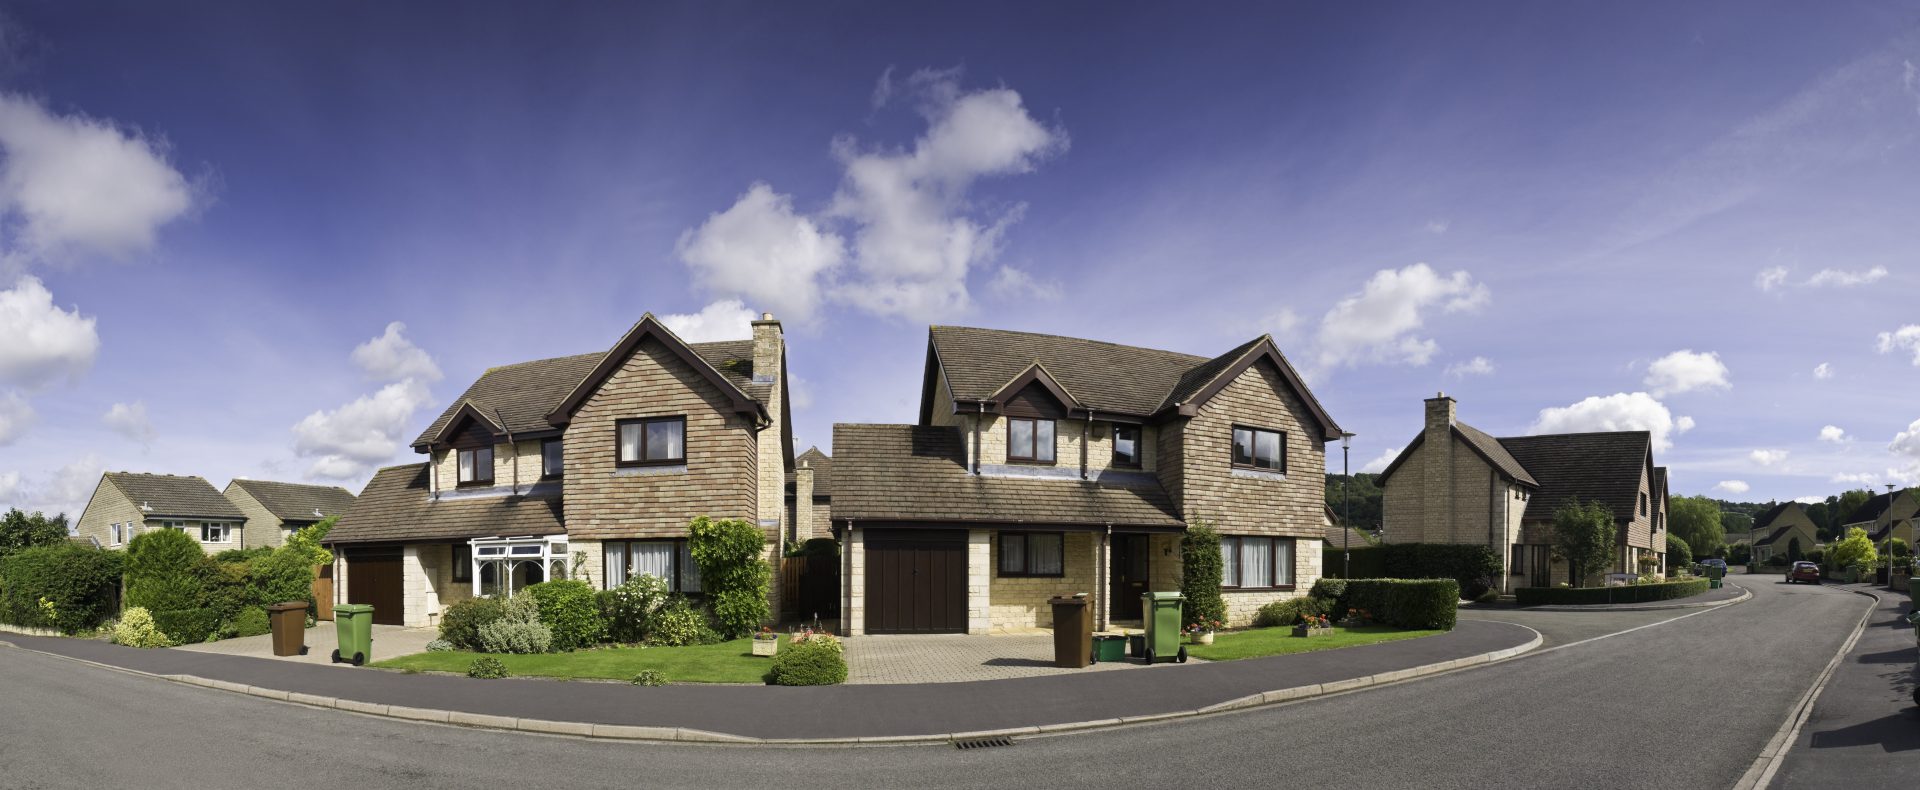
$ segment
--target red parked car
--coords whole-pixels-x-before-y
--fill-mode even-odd
[[[1788,583],[1803,582],[1822,584],[1819,566],[1814,563],[1806,561],[1799,561],[1794,563],[1786,575],[1786,579]]]

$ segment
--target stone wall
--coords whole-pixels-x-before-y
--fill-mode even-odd
[[[230,483],[222,494],[248,518],[240,531],[240,548],[275,547],[283,544],[287,531],[281,528],[282,521],[242,487]]]
[[[993,532],[988,556],[992,575],[989,587],[991,627],[997,629],[1051,628],[1053,621],[1048,599],[1086,593],[1091,597],[1097,586],[1096,571],[1098,544],[1093,533],[1085,532],[1064,533],[1063,577],[1003,577],[999,574],[1000,550],[998,532]]]
[[[123,529],[122,542],[115,544],[112,539],[111,524],[144,525],[144,515],[139,509],[137,503],[132,502],[103,477],[99,482],[84,510],[76,527],[78,536],[94,538],[100,546],[116,550],[124,549],[127,538]]]

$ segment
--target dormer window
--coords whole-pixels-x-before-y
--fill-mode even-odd
[[[564,461],[562,440],[556,438],[544,440],[541,445],[542,459],[542,479],[556,479],[562,476],[564,469]]]
[[[616,421],[617,451],[616,466],[668,465],[685,463],[685,416],[673,416]]]
[[[1053,464],[1056,458],[1055,433],[1055,421],[1047,419],[1009,418],[1007,455],[1009,462],[1039,464]]]
[[[494,454],[491,446],[481,448],[457,450],[458,474],[457,481],[460,486],[468,486],[491,485],[494,480]]]
[[[1117,467],[1137,468],[1141,465],[1140,454],[1140,440],[1141,430],[1139,426],[1123,425],[1114,425],[1113,430],[1113,450],[1111,464]]]
[[[1232,465],[1236,467],[1285,473],[1286,466],[1284,434],[1275,430],[1240,426],[1232,428]]]

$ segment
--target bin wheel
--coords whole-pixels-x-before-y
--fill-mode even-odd
[[[1145,651],[1145,660],[1147,664],[1155,663],[1155,658],[1153,649],[1149,646]]]
[[[331,658],[331,662],[336,664],[342,662],[341,653],[337,649],[332,651]]]
[[[1187,648],[1183,646],[1180,648],[1176,659],[1177,663],[1186,663],[1188,659],[1188,653]]]
[[[353,657],[351,664],[356,667],[363,666],[366,660],[366,656],[364,653],[356,652]]]

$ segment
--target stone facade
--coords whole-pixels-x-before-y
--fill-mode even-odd
[[[841,615],[841,631],[848,635],[858,636],[865,634],[865,587],[866,563],[864,553],[864,537],[862,529],[856,527],[848,530],[841,542],[842,552],[841,584],[842,588]]]
[[[123,528],[121,541],[115,543],[112,538],[112,524],[137,525],[135,530],[144,531],[145,519],[137,504],[129,500],[122,492],[103,477],[99,483],[86,506],[76,527],[76,534],[96,540],[100,546],[112,549],[124,549],[129,538]]]
[[[996,630],[1017,630],[1052,627],[1052,612],[1047,600],[1054,597],[1068,597],[1081,593],[1093,594],[1097,585],[1096,568],[1101,559],[1099,543],[1090,532],[1065,533],[1063,543],[1063,577],[1004,577],[999,574],[1000,550],[999,532],[992,532],[988,562],[992,575],[989,586],[991,629]]]

